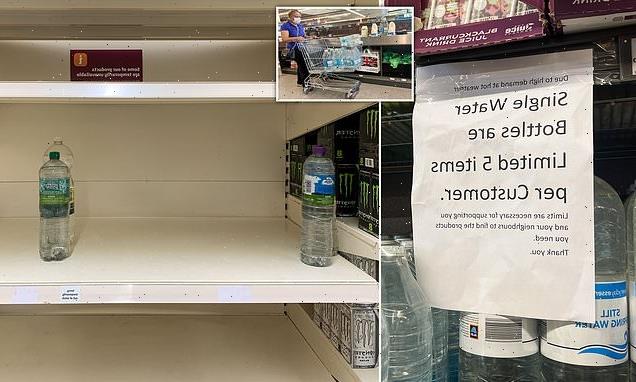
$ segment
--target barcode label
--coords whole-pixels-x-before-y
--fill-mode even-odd
[[[472,313],[462,313],[460,321],[460,348],[469,353],[487,357],[508,358],[523,357],[535,354],[539,352],[539,343],[537,334],[538,324],[536,320],[514,317]]]
[[[496,316],[488,316],[485,320],[485,340],[491,342],[517,342],[522,341],[522,318],[506,318],[504,317],[500,318]]]

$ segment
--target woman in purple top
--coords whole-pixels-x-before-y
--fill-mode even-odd
[[[291,10],[288,14],[288,21],[282,24],[280,29],[282,40],[286,45],[289,50],[289,57],[297,62],[297,84],[300,86],[304,86],[304,81],[309,75],[307,67],[303,57],[298,47],[298,43],[305,41],[305,30],[301,23],[301,13],[297,10]]]

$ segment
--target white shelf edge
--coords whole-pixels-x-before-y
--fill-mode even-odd
[[[225,100],[241,100],[245,99],[258,100],[273,100],[275,96],[275,82],[171,82],[167,83],[97,82],[82,82],[43,81],[45,82],[0,82],[0,101],[59,100],[77,101],[104,100],[165,100],[170,101],[187,100],[202,101]]]
[[[358,219],[356,218],[337,218],[336,228],[338,246],[338,250],[343,252],[365,257],[375,260],[379,260],[379,239],[357,227]]]
[[[375,260],[379,260],[379,239],[357,227],[357,223],[358,219],[354,217],[338,217],[336,224],[337,246],[339,251],[346,253],[364,257]],[[298,225],[302,226],[302,202],[298,197],[291,195],[287,195],[287,218]]]
[[[78,227],[84,227],[73,256],[61,263],[44,263],[39,260],[37,252],[37,219],[0,219],[0,231],[10,232],[15,238],[1,253],[5,260],[0,287],[0,304],[66,304],[167,303],[294,303],[333,302],[369,303],[377,301],[379,293],[378,282],[342,258],[331,267],[320,269],[301,264],[297,257],[298,228],[285,222],[283,218],[261,219],[78,219]],[[257,240],[269,234],[269,243],[262,247]],[[218,240],[204,233],[209,232],[218,232]],[[279,266],[262,271],[273,263]]]
[[[377,368],[371,369],[353,369],[314,323],[305,310],[298,304],[289,304],[287,307],[287,314],[303,336],[309,345],[324,365],[339,382],[379,382],[379,372]]]
[[[48,285],[38,284],[12,285],[0,285],[0,304],[108,304],[135,303],[154,304],[158,303],[173,304],[198,304],[235,303],[239,304],[252,303],[271,303],[320,302],[334,303],[351,302],[368,303],[376,298],[377,283],[352,283],[274,284],[233,284],[229,283],[207,284],[146,284],[130,283],[124,284],[82,283]]]

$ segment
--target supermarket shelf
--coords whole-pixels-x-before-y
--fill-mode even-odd
[[[326,367],[339,382],[379,382],[379,373],[377,368],[371,369],[353,369],[314,323],[302,306],[298,304],[292,304],[287,306],[287,311],[288,315],[302,334],[309,345]]]
[[[336,222],[337,248],[339,251],[376,260],[379,260],[379,240],[372,235],[358,228],[358,218],[354,217],[339,217]],[[298,225],[302,225],[302,203],[300,199],[291,195],[287,195],[287,218]]]
[[[412,39],[412,34],[408,33],[410,34],[405,34],[393,36],[367,37],[362,37],[363,46],[386,46],[407,45],[411,45],[413,40]]]
[[[271,82],[225,82],[141,83],[119,82],[80,82],[45,81],[41,82],[0,82],[0,102],[31,101],[66,101],[71,102],[86,101],[90,102],[117,101],[166,101],[170,102],[179,101],[195,102],[250,100],[271,100],[275,98],[275,84]]]
[[[338,217],[336,225],[337,231],[337,236],[338,250],[347,253],[365,257],[376,260],[379,260],[379,240],[374,236],[358,228],[358,217]]]
[[[124,316],[24,316],[0,317],[0,335],[9,346],[3,346],[0,355],[3,360],[0,371],[4,379],[16,382],[36,381],[45,376],[48,382],[84,381],[91,380],[129,382],[144,381],[162,382],[185,381],[333,382],[331,375],[287,317],[279,316],[152,316],[148,317]]]
[[[378,300],[378,285],[376,281],[343,258],[337,258],[332,266],[325,268],[309,267],[298,260],[299,227],[280,218],[87,218],[77,221],[78,240],[72,256],[62,262],[52,263],[41,262],[38,253],[38,219],[0,219],[0,231],[6,239],[0,249],[3,265],[0,271],[0,304],[87,303],[227,303],[346,302],[373,302]]]

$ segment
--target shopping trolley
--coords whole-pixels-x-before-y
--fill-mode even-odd
[[[354,99],[360,90],[360,81],[341,76],[336,73],[352,73],[362,65],[361,52],[362,41],[358,34],[339,38],[327,38],[309,39],[297,45],[305,61],[309,74],[304,82],[303,93],[307,94],[315,89],[319,89],[344,93],[346,99]]]

